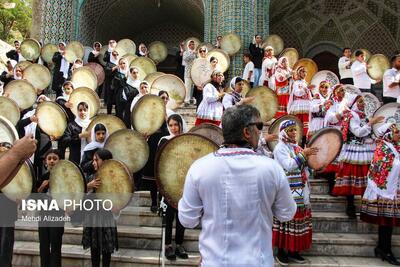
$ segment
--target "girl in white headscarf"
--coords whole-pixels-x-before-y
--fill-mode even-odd
[[[292,77],[292,71],[289,65],[288,58],[286,57],[279,58],[275,72],[275,92],[277,93],[278,101],[278,110],[274,118],[279,118],[279,117],[287,114],[287,107],[289,99],[290,93],[290,81]]]
[[[145,95],[149,94],[149,85],[147,81],[142,81],[140,84],[139,92],[138,94],[133,100],[130,107],[130,109],[131,113],[135,105],[139,100],[139,99]]]
[[[139,46],[138,50],[138,54],[136,55],[146,57],[148,56],[148,51],[146,45],[143,43],[142,42]]]
[[[94,170],[92,161],[93,159],[94,154],[99,148],[103,148],[107,139],[108,139],[109,135],[108,131],[105,125],[98,123],[91,130],[91,142],[87,144],[83,150],[81,162],[80,166],[85,173],[86,175],[90,175],[94,174],[95,170]]]
[[[89,53],[88,60],[88,62],[92,62],[100,64],[99,57],[102,46],[100,42],[94,42],[93,46],[93,50]]]
[[[85,139],[89,137],[89,133],[86,130],[89,125],[91,121],[89,117],[89,105],[85,102],[80,102],[77,107],[78,114],[75,118],[75,120],[69,123],[67,127],[61,140],[62,144],[66,147],[70,148],[69,160],[79,165],[81,160],[81,157],[83,150],[87,143]]]
[[[127,61],[125,59],[121,58],[118,63],[118,70],[115,74],[112,81],[112,91],[114,91],[116,104],[115,106],[116,112],[116,116],[123,120],[123,115],[125,108],[126,100],[124,100],[122,96],[124,91],[124,89],[126,86],[126,82],[129,75],[129,69],[127,65]]]

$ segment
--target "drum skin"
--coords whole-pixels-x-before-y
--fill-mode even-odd
[[[81,102],[85,102],[88,104],[89,108],[89,117],[91,118],[98,114],[101,105],[100,100],[96,92],[89,88],[85,87],[81,87],[72,91],[68,102],[72,103],[72,106],[71,111],[75,116],[79,116],[77,108],[79,103]]]
[[[209,60],[205,58],[198,58],[193,61],[193,64],[191,70],[191,76],[193,83],[197,86],[203,86],[207,83],[211,81],[212,68],[211,64]]]
[[[224,73],[225,72],[229,69],[230,63],[230,58],[229,56],[224,50],[220,49],[213,49],[207,53],[207,59],[209,62],[211,57],[216,57],[218,60],[217,68],[216,69]]]
[[[129,66],[130,68],[135,67],[137,67],[145,73],[143,74],[142,75],[139,71],[140,77],[145,77],[145,76],[155,72],[157,72],[156,64],[155,63],[152,59],[145,57],[138,57],[131,61],[131,62]]]
[[[237,53],[240,50],[241,46],[241,40],[240,36],[234,33],[230,33],[222,37],[220,44],[222,50],[224,50],[229,55],[233,55]]]
[[[100,123],[106,126],[107,130],[107,132],[109,136],[115,132],[122,129],[126,129],[126,126],[124,122],[119,118],[113,115],[105,114],[99,114],[93,118],[87,128],[88,133],[89,131],[90,133],[92,129],[96,124]],[[91,141],[91,137],[87,137],[87,142],[90,143]]]
[[[52,63],[52,59],[55,53],[58,52],[58,48],[57,45],[48,43],[50,44],[48,44],[44,45],[41,50],[41,56],[44,62],[45,61],[47,63]]]
[[[319,86],[322,81],[326,81],[330,83],[331,88],[335,85],[340,83],[340,81],[337,75],[334,73],[330,71],[326,70],[324,70],[317,72],[313,77],[310,83],[316,87],[313,89],[313,93],[318,92],[319,90]]]
[[[271,134],[279,135],[279,129],[280,123],[284,121],[285,120],[291,120],[296,122],[297,136],[296,140],[298,144],[300,144],[302,140],[303,134],[303,125],[302,123],[296,116],[292,115],[283,115],[277,119],[270,125],[268,129],[268,133]],[[273,151],[278,141],[272,141],[267,143],[267,145],[270,151]]]
[[[105,144],[104,148],[109,150],[112,154],[114,159],[119,160],[125,164],[129,168],[130,173],[134,173],[140,170],[144,167],[148,160],[149,156],[149,147],[146,141],[143,136],[139,133],[133,130],[127,129],[122,129],[117,131],[110,135]]]
[[[84,66],[77,69],[72,73],[71,82],[74,84],[74,88],[85,87],[87,87],[93,90],[97,89],[98,80],[97,82],[97,76],[94,70],[88,66]]]
[[[151,89],[153,82],[159,77],[163,75],[165,75],[165,73],[161,72],[155,72],[150,74],[149,74],[146,76],[145,76],[144,80],[148,82],[149,86],[150,90]]]
[[[52,198],[56,200],[59,206],[60,207],[65,210],[64,204],[64,200],[70,200],[78,202],[84,198],[86,190],[86,182],[83,174],[80,168],[74,163],[70,161],[66,160],[61,160],[50,170],[49,187]],[[71,207],[67,207],[69,208],[65,211],[71,211]]]
[[[260,112],[261,118],[261,120],[265,123],[272,119],[275,115],[278,109],[278,101],[276,93],[272,90],[267,87],[263,86],[259,86],[255,88],[254,88],[247,93],[246,97],[250,97],[254,96],[255,98],[249,105],[256,107]]]
[[[182,196],[186,176],[189,169],[193,162],[200,158],[218,150],[218,145],[212,141],[202,136],[190,133],[180,135],[173,138],[163,145],[159,150],[156,156],[155,167],[156,179],[160,192],[169,204],[175,208],[177,208],[178,202]]]
[[[85,65],[86,66],[92,69],[95,73],[97,77],[97,86],[98,86],[102,85],[105,79],[105,75],[104,68],[99,64],[94,62],[90,62]]]
[[[189,133],[192,133],[200,135],[205,137],[211,140],[217,144],[219,146],[221,146],[224,142],[223,134],[221,128],[213,124],[209,123],[203,123],[199,125],[194,127],[192,127],[189,131]]]
[[[32,84],[35,89],[39,90],[43,90],[47,88],[50,84],[51,82],[51,75],[49,69],[42,65],[38,64],[33,64],[29,66],[23,71],[23,78],[25,79]]]
[[[133,195],[134,187],[133,180],[128,169],[125,164],[117,160],[111,159],[103,162],[96,174],[96,178],[101,179],[101,184],[96,190],[96,196],[99,198],[104,200],[107,199],[111,200],[113,204],[113,210],[118,211],[122,210],[126,206],[128,205]]]
[[[365,105],[364,110],[367,118],[372,117],[376,110],[381,106],[381,102],[380,101],[376,96],[371,93],[362,93],[362,95],[364,99]]]
[[[7,93],[9,98],[15,101],[19,107],[19,108],[23,110],[31,107],[36,101],[37,97],[37,93],[35,89],[28,81],[22,80],[14,80],[10,82],[9,82],[5,88],[5,93]]]
[[[272,46],[274,49],[274,54],[277,55],[281,53],[284,48],[284,42],[282,38],[279,35],[273,34],[267,37],[265,42],[264,42],[263,46],[264,50],[266,46]]]
[[[116,47],[115,46],[115,51],[119,52],[118,53],[118,56],[121,57],[125,56],[127,54],[135,54],[136,52],[136,45],[132,40],[128,39],[123,39],[119,40]]]
[[[0,142],[6,142],[12,144],[19,139],[18,133],[15,127],[12,123],[11,121],[10,121],[6,118],[0,115]]]
[[[40,56],[41,52],[41,48],[40,43],[36,40],[31,38],[27,38],[29,39],[26,39],[21,43],[20,48],[22,56],[27,60],[31,61],[35,60]]]
[[[395,123],[399,129],[400,127],[400,104],[398,103],[388,103],[384,105],[377,109],[373,115],[373,117],[375,117],[382,116],[386,118],[382,121],[384,122],[377,123],[372,126],[372,129],[375,135],[375,136],[379,136],[377,131],[379,127],[386,123]]]
[[[67,127],[67,117],[65,111],[57,104],[53,102],[47,101],[39,104],[36,109],[36,115],[38,119],[38,125],[42,131],[49,135],[49,136],[53,136],[57,139],[61,137],[64,133],[64,132]]]
[[[27,159],[22,165],[17,173],[11,181],[0,190],[6,197],[15,202],[17,202],[20,200],[27,199],[33,191],[35,186],[36,180],[34,174],[32,163]],[[1,152],[0,157],[1,159],[2,154]]]
[[[151,94],[158,94],[159,91],[163,90],[168,92],[170,99],[166,107],[174,110],[181,106],[185,98],[186,92],[185,86],[183,82],[180,78],[175,75],[169,74],[165,74],[155,79],[152,85],[151,90]]]
[[[302,58],[296,62],[293,68],[295,70],[296,70],[301,66],[305,67],[307,71],[307,76],[306,74],[305,80],[309,85],[313,77],[318,71],[318,67],[316,63],[311,59],[307,58]]]
[[[157,64],[163,61],[167,58],[168,54],[168,50],[166,44],[160,41],[154,41],[156,42],[152,42],[149,46],[149,57]]]
[[[131,114],[131,120],[133,128],[140,133],[147,135],[151,135],[160,129],[165,121],[166,117],[166,110],[164,101],[156,95],[149,95],[151,94],[141,97],[134,107]]]
[[[73,62],[77,59],[83,59],[85,51],[84,47],[80,42],[76,41],[71,41],[73,42],[68,43],[65,49],[65,51],[64,58],[70,63],[75,63]]]
[[[307,147],[318,148],[318,151],[316,155],[312,155],[308,156],[307,161],[309,167],[315,170],[322,170],[338,156],[341,150],[343,144],[343,140],[341,131],[335,128],[323,128],[314,134],[307,145]]]
[[[389,60],[385,55],[381,54],[375,54],[369,58],[368,63],[368,64],[372,67],[367,69],[368,73],[371,78],[375,80],[379,80],[383,79],[383,76],[385,71],[391,68],[391,65]]]
[[[20,119],[20,111],[18,106],[16,102],[13,100],[9,98],[2,96],[0,96],[0,115],[6,118],[15,126],[18,122]]]

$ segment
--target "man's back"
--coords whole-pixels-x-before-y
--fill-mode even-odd
[[[281,221],[289,221],[295,213],[296,206],[291,195],[286,177],[281,167],[273,160],[257,154],[248,148],[224,148],[195,162],[190,168],[186,179],[183,197],[179,203],[179,217],[181,222],[185,227],[192,228],[196,226],[201,219],[202,227],[199,243],[200,252],[202,256],[202,266],[273,266],[272,243],[272,220],[274,215]]]

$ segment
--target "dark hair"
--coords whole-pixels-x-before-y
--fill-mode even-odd
[[[224,140],[224,144],[242,144],[247,142],[243,137],[243,129],[248,126],[249,123],[253,122],[256,118],[260,117],[260,113],[257,108],[249,105],[237,105],[239,106],[234,106],[227,109],[225,111],[222,118],[222,128]]]
[[[209,61],[210,61],[210,64],[213,60],[217,59],[218,62],[218,59],[216,57],[212,56]]]
[[[161,95],[166,94],[169,98],[169,96],[168,92],[164,90],[160,90],[158,94],[158,96],[163,96]]]
[[[139,71],[137,67],[131,67],[130,69],[130,73],[134,72],[133,71],[134,69],[135,71],[135,69]]]
[[[173,120],[177,122],[178,122],[180,129],[179,129],[181,133],[183,130],[183,124],[182,117],[178,114],[173,114],[171,115],[167,118],[167,123],[168,125],[170,121]]]
[[[20,43],[19,40],[15,40],[14,43],[15,44],[16,43]]]
[[[348,47],[344,47],[342,50],[343,54],[346,50],[350,50],[352,49]]]
[[[86,109],[90,108],[89,107],[87,103],[85,102],[80,102],[77,107],[78,111],[79,109],[79,107],[82,106]]]
[[[365,53],[361,50],[357,50],[355,53],[355,57],[357,57],[364,54]]]
[[[105,160],[112,159],[113,157],[112,153],[108,150],[103,148],[99,148],[99,150],[98,148],[94,154],[95,155],[97,155],[101,160]]]
[[[44,159],[46,159],[49,154],[56,154],[59,158],[60,160],[61,158],[61,152],[57,149],[49,149],[43,156]]]
[[[99,131],[107,131],[106,127],[104,127],[106,126],[100,123],[99,123],[95,125],[94,131],[95,133]]]
[[[397,54],[391,57],[391,63],[394,63],[397,58],[400,58],[400,54]]]
[[[249,53],[244,53],[243,56],[249,58],[251,61],[252,57],[250,53]]]

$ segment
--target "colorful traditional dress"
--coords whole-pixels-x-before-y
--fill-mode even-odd
[[[308,172],[306,164],[306,160],[302,152],[302,148],[298,145],[290,141],[285,131],[291,127],[296,127],[294,121],[285,120],[280,126],[280,139],[274,150],[274,158],[283,168],[286,174],[293,197],[297,205],[297,210],[293,220],[286,222],[281,222],[274,217],[273,230],[273,246],[293,252],[297,252],[311,248],[312,238],[312,224],[310,200],[310,193],[308,183]]]
[[[342,127],[342,131],[344,142],[341,153],[339,157],[339,171],[336,178],[336,183],[332,193],[335,195],[363,195],[364,192],[367,185],[367,179],[368,169],[374,154],[375,144],[371,137],[371,127],[368,123],[365,113],[357,108],[356,102],[360,96],[357,96],[351,103],[351,111],[343,114]]]
[[[303,125],[303,136],[307,135],[309,124],[309,117],[311,98],[312,100],[310,89],[309,91],[307,83],[304,79],[300,79],[293,82],[293,88],[290,94],[288,105],[288,113],[296,116],[302,121]]]
[[[400,183],[399,179],[400,173],[400,146],[390,142],[389,138],[381,138],[383,139],[378,139],[377,144],[372,162],[369,168],[368,177],[368,183],[367,188],[362,198],[361,217],[363,221],[384,226],[400,226]]]
[[[284,60],[288,61],[286,57],[281,57],[278,62],[278,65],[275,72],[275,89],[278,99],[278,110],[274,118],[278,118],[282,116],[287,114],[287,107],[289,99],[290,93],[290,86],[291,70],[289,66],[288,68],[288,62],[287,64],[286,62],[287,67],[284,66]]]
[[[310,113],[309,115],[310,121],[308,133],[308,138],[311,138],[314,133],[323,128],[324,128],[324,119],[327,111],[325,107],[326,101],[331,101],[328,99],[328,95],[323,95],[321,91],[319,89],[319,92],[315,93],[311,102],[310,107]],[[325,84],[327,83],[322,84],[322,82],[320,86],[326,85]]]
[[[219,98],[220,91],[216,88],[220,88],[220,85],[214,82],[210,82],[203,89],[203,101],[199,104],[197,112],[197,116],[195,124],[196,126],[205,123],[211,123],[219,126],[221,122],[223,111],[223,105]]]
[[[274,80],[275,66],[277,62],[277,59],[273,56],[266,56],[268,57],[264,57],[262,64],[262,71],[261,76],[259,81],[259,85],[267,86],[268,87],[272,89],[274,89],[275,84]]]

